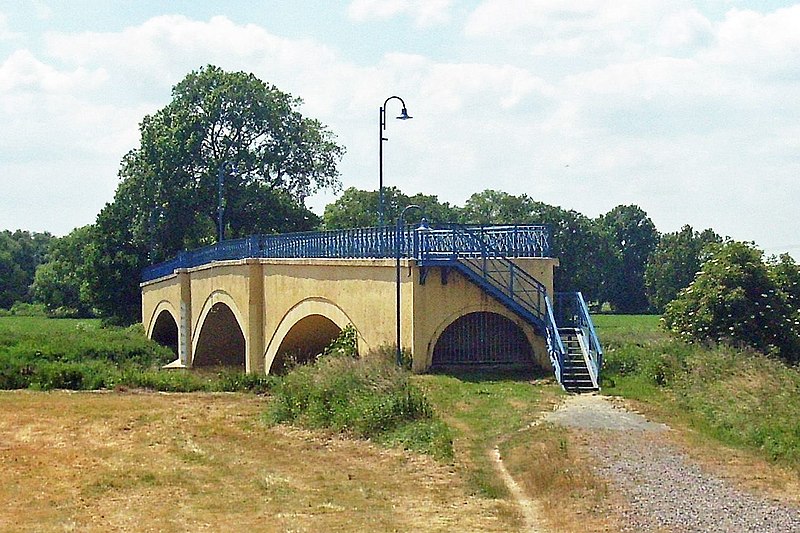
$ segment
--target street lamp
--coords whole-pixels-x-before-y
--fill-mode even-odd
[[[407,120],[412,118],[408,113],[404,101],[398,96],[390,96],[380,108],[379,113],[379,226],[384,227],[384,216],[385,208],[384,204],[383,169],[383,142],[389,139],[384,137],[384,132],[386,128],[386,106],[390,100],[395,99],[399,100],[402,106],[401,115],[395,118],[402,120]]]
[[[418,205],[412,204],[405,207],[397,219],[395,241],[396,263],[396,362],[397,366],[402,366],[401,339],[401,287],[400,283],[401,275],[400,261],[401,255],[401,236],[403,235],[404,219],[406,212],[412,209],[419,209],[424,214],[423,208]],[[427,223],[423,215],[418,229],[422,230],[427,229]]]
[[[228,168],[235,172],[236,168],[235,165],[228,161],[224,161],[220,166],[218,170],[218,205],[217,209],[218,221],[218,243],[221,243],[224,239],[224,213],[225,209],[224,186],[225,170]]]

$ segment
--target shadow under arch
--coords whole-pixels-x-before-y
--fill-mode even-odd
[[[168,309],[164,308],[155,315],[155,319],[150,322],[151,330],[148,337],[152,340],[163,346],[170,348],[176,357],[178,355],[179,335],[178,323],[172,313]]]
[[[198,321],[199,330],[193,343],[191,366],[228,366],[246,369],[246,343],[239,316],[235,304],[230,296],[217,290],[208,298]]]
[[[477,309],[462,312],[443,323],[430,347],[430,371],[455,370],[460,372],[482,370],[503,371],[518,369],[533,369],[538,368],[532,340],[520,324],[510,316],[500,312]]]
[[[285,371],[290,364],[307,362],[320,353],[352,322],[345,312],[331,301],[321,298],[308,298],[298,303],[284,315],[268,345],[265,355],[265,368],[268,374],[274,373],[279,374]]]

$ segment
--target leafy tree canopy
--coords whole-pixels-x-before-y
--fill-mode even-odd
[[[619,262],[619,266],[610,270],[604,278],[603,300],[609,302],[614,310],[621,313],[642,313],[648,311],[648,302],[645,290],[644,278],[645,266],[650,255],[657,245],[659,237],[653,222],[641,208],[635,205],[620,205],[600,217],[597,221],[601,231],[606,235],[612,247],[612,252]]]
[[[379,225],[379,191],[369,191],[361,190],[351,187],[344,191],[341,197],[334,202],[326,206],[323,218],[324,229],[340,229],[360,227],[370,227]],[[424,215],[429,222],[434,223],[456,222],[459,218],[458,210],[446,202],[442,204],[435,195],[426,195],[419,193],[412,196],[405,195],[397,187],[386,187],[384,191],[384,201],[385,223],[389,225],[394,224],[402,211],[406,206],[414,204],[420,206],[423,210],[409,212],[406,219],[410,223],[416,222]]]
[[[672,302],[667,305],[664,319],[666,327],[689,342],[726,341],[743,344],[766,353],[776,353],[790,361],[800,361],[800,331],[796,307],[792,307],[789,296],[776,281],[785,271],[800,278],[795,266],[784,260],[782,268],[770,267],[762,260],[762,253],[750,244],[730,241],[724,243],[711,245],[709,257],[692,283]]]
[[[687,225],[677,232],[668,233],[661,236],[655,249],[649,257],[645,268],[644,277],[647,296],[652,309],[659,313],[663,313],[666,305],[676,297],[679,291],[690,284],[699,270],[702,263],[705,258],[703,251],[708,244],[722,242],[722,238],[710,229],[699,232],[695,231],[691,226]]]
[[[191,73],[174,87],[170,104],[154,114],[145,117],[140,125],[141,144],[122,159],[119,184],[114,200],[99,213],[92,242],[86,249],[87,288],[95,306],[104,314],[127,322],[137,319],[139,311],[139,271],[150,262],[164,260],[179,251],[213,243],[218,232],[218,184],[222,180],[225,234],[228,239],[252,234],[308,230],[317,226],[320,220],[303,205],[306,197],[319,189],[340,187],[337,166],[344,151],[327,128],[297,111],[301,101],[245,72],[227,72],[212,65]]]
[[[75,316],[90,316],[92,312],[86,280],[85,263],[84,256],[92,238],[92,226],[85,226],[74,230],[69,234],[53,241],[46,261],[37,268],[32,289],[35,301],[44,305],[51,314],[57,314]]]
[[[30,302],[30,289],[37,266],[43,262],[53,237],[50,233],[32,233],[27,231],[19,230],[13,232],[7,230],[0,232],[0,308],[9,308],[16,302]]]

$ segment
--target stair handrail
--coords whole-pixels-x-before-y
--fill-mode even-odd
[[[599,376],[603,361],[603,350],[596,332],[586,303],[581,292],[560,292],[556,295],[556,315],[560,317],[558,322],[560,327],[574,327],[580,330],[587,342],[586,346],[590,365],[595,376]]]
[[[581,318],[581,326],[589,342],[589,349],[590,357],[595,367],[595,375],[599,377],[599,372],[603,365],[603,350],[596,332],[586,302],[579,290],[576,294]]]
[[[548,353],[552,366],[553,364],[554,373],[559,384],[563,384],[563,377],[564,359],[566,352],[554,316],[552,303],[548,295],[545,298],[547,309],[546,334]]]

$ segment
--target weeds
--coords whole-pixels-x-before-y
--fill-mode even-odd
[[[330,350],[311,364],[295,367],[279,380],[272,391],[272,397],[266,418],[273,423],[290,423],[316,429],[325,429],[428,453],[440,459],[452,459],[452,438],[446,425],[436,419],[425,395],[410,383],[408,372],[396,366],[386,350],[368,354],[362,358],[355,358],[349,349]]]
[[[670,416],[683,419],[706,435],[727,444],[758,450],[768,459],[785,463],[800,471],[800,379],[798,368],[788,366],[780,361],[750,350],[723,345],[706,346],[685,344],[657,330],[655,320],[650,331],[646,331],[643,339],[624,327],[629,317],[598,317],[597,324],[606,347],[606,366],[604,370],[604,392],[646,401]]]

